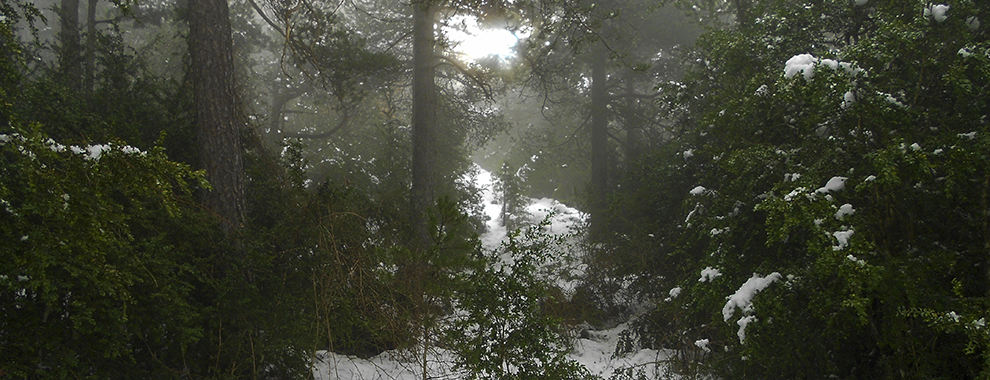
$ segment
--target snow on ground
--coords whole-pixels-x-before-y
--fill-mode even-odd
[[[314,368],[313,372],[315,380],[419,380],[423,379],[422,362],[422,356],[416,355],[406,352],[386,352],[372,358],[364,359],[351,356],[339,355],[322,351],[317,354],[317,364]],[[436,349],[428,351],[427,360],[427,375],[429,379],[459,379],[464,378],[464,374],[455,372],[452,367],[454,360],[453,355],[446,350]]]
[[[575,234],[578,228],[585,220],[585,215],[579,210],[561,203],[555,199],[549,198],[535,199],[527,198],[526,214],[524,218],[527,223],[535,225],[550,216],[549,225],[545,228],[548,233],[565,236],[565,244],[574,245],[578,242]],[[495,192],[495,179],[493,174],[479,167],[476,167],[478,174],[474,179],[478,188],[482,189],[482,199],[485,215],[489,218],[486,223],[487,231],[481,237],[483,247],[490,250],[497,249],[506,238],[508,230],[502,225],[501,214],[501,205]],[[572,247],[554,261],[546,265],[552,269],[558,287],[566,294],[573,294],[585,271],[585,267],[577,250]],[[512,263],[513,257],[503,256],[502,263]]]
[[[374,357],[366,359],[320,351],[317,355],[313,371],[316,380],[410,380],[423,379],[423,362],[422,351],[416,354],[405,351],[389,351]],[[661,369],[657,364],[668,357],[668,352],[644,349],[622,355],[614,355],[621,334],[628,329],[628,324],[622,324],[612,329],[600,331],[589,331],[577,340],[569,357],[587,368],[591,374],[608,379],[619,370],[627,367],[651,376]],[[578,210],[550,198],[530,199],[526,210],[529,215],[528,221],[535,224],[553,212],[548,232],[555,234],[570,235],[584,220],[584,215]],[[497,203],[494,191],[494,179],[491,173],[477,167],[479,173],[475,179],[479,188],[483,189],[484,212],[490,218],[487,222],[488,231],[480,238],[485,249],[496,249],[506,237],[507,232],[500,219],[501,205]],[[466,377],[464,373],[458,373],[453,369],[454,357],[450,352],[435,348],[428,351],[427,360],[427,376],[431,379],[462,379]],[[574,278],[584,272],[580,257],[567,257],[554,264],[568,275],[557,279],[557,283],[565,293],[574,289],[578,281]]]
[[[474,178],[478,187],[482,190],[482,200],[484,207],[484,213],[489,218],[486,225],[488,231],[481,236],[483,246],[490,249],[498,246],[507,234],[506,228],[502,226],[500,217],[501,205],[496,201],[496,197],[494,191],[495,179],[492,173],[478,167],[478,175]]]
[[[661,364],[671,356],[670,350],[659,351],[648,349],[643,349],[624,355],[614,355],[621,333],[629,328],[627,323],[608,330],[587,332],[588,338],[581,338],[576,341],[569,358],[584,366],[593,375],[603,379],[609,379],[620,371],[629,370],[647,375],[647,378],[656,378],[657,374],[665,372]],[[313,370],[315,380],[418,380],[423,378],[421,352],[417,355],[407,352],[398,352],[390,351],[368,359],[332,354],[322,351],[317,354],[317,364]],[[455,371],[453,367],[454,357],[450,352],[442,349],[430,349],[427,358],[427,378],[456,380],[467,378],[465,373]]]
[[[641,349],[625,355],[614,355],[621,334],[629,328],[628,324],[622,324],[612,329],[601,331],[591,331],[587,334],[589,338],[578,339],[569,357],[587,368],[590,373],[603,379],[608,379],[619,370],[631,369],[638,373],[642,371],[649,378],[657,378],[656,374],[664,371],[660,364],[670,357],[671,353],[667,350],[663,351],[648,349]]]
[[[541,221],[553,211],[549,232],[556,234],[568,235],[574,232],[576,227],[584,221],[584,217],[579,210],[565,205],[552,198],[544,198],[540,199],[528,199],[529,203],[525,210],[529,214],[528,221],[534,224]],[[486,223],[488,231],[481,236],[483,245],[486,249],[493,249],[498,247],[506,237],[507,233],[506,229],[502,224],[500,212],[501,206],[494,191],[495,181],[493,174],[477,166],[478,174],[474,179],[477,185],[482,191],[482,199],[485,214],[489,219]]]

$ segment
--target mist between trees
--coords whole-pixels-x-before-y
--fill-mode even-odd
[[[0,1],[0,349],[0,379],[95,378],[314,378],[331,353],[349,358],[397,357],[423,375],[473,379],[812,378],[990,378],[990,203],[990,31],[990,3],[974,0],[613,0],[348,0]],[[610,359],[650,351],[653,359],[603,371],[579,358],[583,345],[608,341]],[[568,218],[569,233],[529,206],[557,202],[583,211]]]

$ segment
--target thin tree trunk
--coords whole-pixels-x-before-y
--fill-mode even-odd
[[[214,189],[203,194],[203,204],[221,218],[224,231],[229,234],[241,226],[245,212],[244,195],[244,178],[238,119],[236,115],[236,98],[234,78],[232,37],[227,0],[189,0],[190,21],[189,50],[191,58],[191,74],[194,86],[194,95],[197,111],[197,134],[201,163],[207,174],[207,178]]]
[[[626,150],[626,159],[627,167],[633,163],[639,155],[641,142],[639,119],[636,110],[636,106],[637,100],[635,90],[635,74],[632,70],[628,70],[625,76],[626,84],[627,102],[625,112]]]
[[[604,46],[598,46],[592,54],[592,65],[591,112],[592,119],[591,125],[591,230],[592,238],[601,237],[604,227],[604,212],[606,205],[608,178],[608,115],[607,111],[608,97],[606,85],[607,77],[607,64],[608,52]]]
[[[83,88],[87,93],[91,93],[94,89],[95,77],[95,52],[97,48],[96,23],[96,9],[99,0],[88,0],[87,15],[87,29],[86,38],[87,42],[85,58],[85,68]]]
[[[60,7],[60,25],[59,40],[61,44],[60,68],[64,77],[70,88],[76,90],[80,89],[82,81],[82,70],[80,52],[79,19],[79,0],[61,0]]]
[[[426,214],[435,201],[436,161],[437,95],[435,80],[435,37],[434,26],[435,8],[427,3],[414,4],[413,48],[412,115],[412,220],[415,246],[419,249],[427,249],[430,244]]]

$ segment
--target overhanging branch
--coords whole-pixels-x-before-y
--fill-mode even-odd
[[[296,133],[287,133],[283,135],[283,137],[290,138],[317,139],[324,139],[333,135],[348,125],[351,116],[350,109],[346,107],[341,107],[342,117],[336,126],[325,132],[311,134],[298,132]]]
[[[487,100],[494,100],[494,92],[491,87],[491,85],[482,80],[479,76],[471,72],[459,62],[448,57],[441,56],[440,59],[448,65],[453,67],[477,85],[483,92]]]

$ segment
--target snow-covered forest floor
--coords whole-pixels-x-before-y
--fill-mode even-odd
[[[583,332],[574,341],[569,358],[584,366],[591,374],[607,380],[623,371],[632,371],[636,373],[653,374],[664,369],[657,366],[670,356],[670,352],[647,349],[640,349],[620,355],[615,354],[621,334],[629,328],[628,322],[609,329],[599,331],[591,330]],[[422,356],[408,351],[388,351],[367,359],[321,351],[317,355],[313,369],[314,377],[319,380],[412,380],[424,378]],[[535,224],[552,214],[548,231],[574,238],[573,231],[576,226],[584,221],[584,215],[580,211],[549,198],[529,199],[527,209],[528,221]],[[488,217],[487,230],[481,237],[484,249],[495,249],[507,238],[507,232],[500,219],[501,207],[493,190],[494,181],[491,173],[479,168],[479,174],[474,179],[483,191],[484,211]],[[431,379],[462,379],[466,374],[455,371],[453,354],[440,348],[429,349],[427,361],[427,377]],[[553,279],[565,292],[573,291],[585,266],[580,257],[560,258],[559,269],[553,272],[566,274]]]

